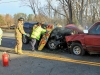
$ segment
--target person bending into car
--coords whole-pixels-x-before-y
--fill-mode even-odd
[[[34,51],[38,49],[38,44],[37,44],[40,39],[42,33],[43,35],[46,31],[46,29],[44,29],[40,26],[44,25],[38,22],[36,26],[35,24],[33,27],[32,33],[30,37],[31,37],[31,41],[30,42],[32,47],[32,51]]]

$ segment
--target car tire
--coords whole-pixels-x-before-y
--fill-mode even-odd
[[[57,49],[56,42],[56,41],[51,39],[51,40],[48,41],[47,46],[49,49],[53,50]]]
[[[72,43],[70,50],[72,54],[77,55],[83,56],[85,53],[85,51],[80,43]]]
[[[29,42],[29,38],[28,37],[23,35],[22,40],[23,44],[28,44]]]

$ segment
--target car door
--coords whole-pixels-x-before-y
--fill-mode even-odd
[[[24,22],[24,26],[23,26],[26,33],[29,33],[29,23],[26,22],[25,24]]]
[[[100,53],[100,23],[96,25],[89,31],[90,32],[86,35],[85,35],[84,39],[85,38],[84,40],[86,45],[87,50],[92,51],[99,51]]]

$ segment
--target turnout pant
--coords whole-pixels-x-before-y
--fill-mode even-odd
[[[15,51],[19,52],[22,51],[22,38],[16,38],[16,40]]]

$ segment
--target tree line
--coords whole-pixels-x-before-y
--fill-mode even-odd
[[[14,14],[13,16],[9,14],[5,14],[5,15],[0,14],[0,26],[8,26],[8,27],[16,24],[19,17],[22,17],[26,20],[24,21],[33,22],[34,20],[34,15],[32,14],[26,15],[28,14],[22,13],[16,13],[18,14]]]
[[[32,9],[33,12],[36,17],[39,13],[40,14],[47,16],[43,18],[47,18],[46,21],[54,23],[55,22],[60,23],[64,25],[70,23],[72,23],[83,26],[86,25],[90,25],[98,21],[100,21],[100,0],[44,0],[45,4],[43,5],[42,5],[43,3],[41,1],[37,0],[21,0],[22,3],[23,1],[23,6],[27,6]]]
[[[12,16],[9,14],[4,15],[0,15],[0,25],[8,25],[8,26],[12,24],[16,24],[17,23],[17,19],[22,16],[23,17],[26,19],[24,20],[29,22],[40,21],[38,22],[46,21],[44,22],[55,24],[60,23],[61,25],[65,25],[70,23],[74,23],[74,24],[83,26],[87,25],[91,25],[96,22],[99,21],[100,21],[100,10],[99,8],[100,4],[100,0],[44,0],[45,2],[45,4],[39,0],[21,0],[19,1],[23,3],[20,4],[24,4],[21,6],[26,7],[26,6],[32,9],[33,13],[34,14],[30,14],[28,15],[24,13],[19,13],[15,14]]]
[[[24,18],[24,22],[39,22],[46,21],[47,22],[48,17],[44,16],[46,15],[40,14],[39,13],[36,17],[34,14],[28,14],[28,15],[25,13],[19,13],[12,15],[8,14],[2,15],[4,14],[0,14],[0,25],[1,27],[5,26],[9,27],[13,25],[17,24],[17,22],[18,18],[23,17]]]

